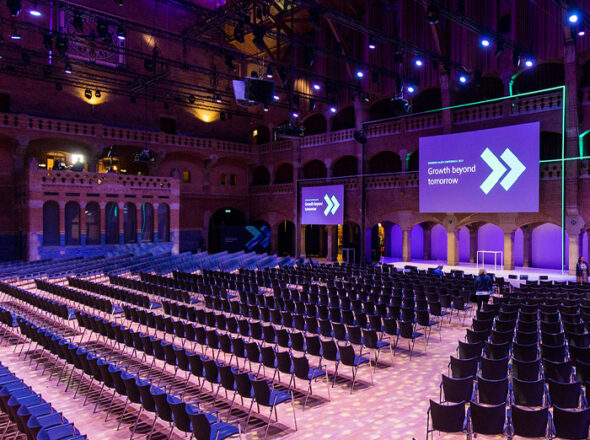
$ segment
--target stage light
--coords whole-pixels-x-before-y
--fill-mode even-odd
[[[58,34],[56,38],[56,49],[60,57],[66,57],[66,56],[68,49],[68,41],[64,34]]]
[[[583,22],[581,22],[578,28],[577,36],[584,36],[585,34],[585,27]]]
[[[438,8],[434,6],[429,6],[427,9],[427,19],[430,24],[438,24],[440,19],[440,14]]]
[[[193,95],[189,95],[188,99],[189,103],[194,104],[196,100],[196,97]]]
[[[277,95],[274,95],[273,98],[275,101],[279,101],[280,99],[281,98]]]
[[[412,85],[408,85],[406,88],[408,92],[408,93],[413,94],[416,90],[414,86]]]
[[[320,84],[316,83],[314,83],[312,87],[313,87],[313,89],[317,91],[321,90],[321,88]]]
[[[360,79],[362,79],[364,76],[364,72],[359,70],[359,71],[356,72],[356,77]]]
[[[415,65],[418,67],[422,67],[423,65],[423,61],[420,59],[416,59],[415,61]]]
[[[330,107],[330,111],[331,113],[335,113],[337,112],[337,108],[335,106],[331,106],[333,107]]]
[[[468,80],[467,75],[462,73],[458,76],[458,80],[460,84],[466,84]]]
[[[222,98],[220,94],[217,94],[215,97],[215,102],[218,103],[222,103]]]
[[[86,89],[84,93],[84,95],[88,100],[92,99],[92,91],[90,89]]]
[[[534,62],[535,62],[533,57],[531,56],[527,56],[524,63],[527,68],[530,68],[534,66]]]
[[[29,10],[29,14],[34,17],[38,17],[42,16],[42,13],[38,6],[38,0],[35,0],[33,3],[33,7]]]
[[[227,68],[231,71],[235,72],[237,69],[233,62],[234,61],[234,57],[232,55],[228,54],[225,55],[225,60],[224,62]]]
[[[265,44],[264,39],[266,32],[266,28],[262,25],[258,25],[254,27],[253,34],[253,42],[256,47],[260,50],[265,50]]]
[[[21,40],[22,37],[20,35],[16,29],[13,29],[9,35],[12,40]]]
[[[117,38],[122,41],[123,41],[126,39],[126,35],[125,31],[122,26],[118,26],[117,31]]]
[[[269,110],[268,106],[264,106],[264,112],[268,112]]]
[[[293,112],[292,115],[293,118],[298,118],[299,116],[300,115],[296,112]]]
[[[14,17],[18,16],[21,10],[22,6],[22,1],[20,0],[7,0],[7,5],[10,15]]]
[[[100,98],[101,96],[101,92],[98,88],[95,92],[95,96],[96,98]]]
[[[368,44],[369,49],[374,50],[376,47],[376,41],[374,36],[370,36],[369,39],[369,46]]]
[[[480,40],[480,45],[484,48],[486,48],[490,46],[491,45],[491,41],[486,37],[482,37]]]
[[[579,22],[580,16],[578,12],[578,11],[573,10],[568,12],[567,19],[570,24],[575,24]]]
[[[267,68],[266,77],[270,79],[272,79],[273,75],[271,66],[268,66]]]

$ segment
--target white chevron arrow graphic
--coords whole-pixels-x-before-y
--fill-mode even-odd
[[[331,210],[331,214],[335,214],[338,209],[340,206],[340,204],[337,199],[333,194],[331,200],[333,204],[333,206]]]
[[[500,183],[507,192],[520,176],[526,169],[523,163],[512,153],[510,149],[506,148],[506,150],[502,153],[501,157],[504,162],[511,168],[508,174],[504,177]]]
[[[490,174],[484,181],[480,186],[481,190],[487,195],[491,190],[497,183],[505,172],[506,168],[490,150],[489,148],[486,148],[484,152],[481,155],[481,157],[484,161],[492,170]]]
[[[330,198],[326,193],[324,196],[324,199],[327,205],[324,211],[324,215],[327,216],[330,212],[333,206],[333,204]]]

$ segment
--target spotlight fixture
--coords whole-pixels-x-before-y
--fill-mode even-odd
[[[464,73],[460,73],[458,77],[458,80],[460,84],[466,84],[468,82],[468,78],[466,74]]]
[[[227,68],[231,71],[235,72],[237,69],[233,62],[234,61],[234,57],[232,55],[228,54],[225,55],[225,60],[224,62]]]
[[[321,90],[321,85],[318,83],[314,83],[313,86],[312,86],[315,91],[317,91]]]
[[[272,79],[273,75],[271,66],[269,65],[267,68],[266,77],[270,79]]]
[[[415,93],[416,90],[414,86],[412,85],[408,85],[406,88],[407,92],[411,94]]]
[[[92,91],[90,89],[86,89],[84,93],[84,95],[88,100],[92,99]]]
[[[279,101],[280,99],[281,98],[277,95],[274,95],[273,97],[274,101]]]
[[[264,106],[264,112],[268,112],[269,111],[269,107],[268,106]]]
[[[258,25],[254,27],[253,34],[253,42],[256,47],[260,50],[265,50],[265,46],[264,37],[266,33],[266,28],[262,25]]]
[[[22,6],[22,1],[20,0],[7,0],[7,5],[10,15],[14,17],[18,16],[21,10]]]
[[[359,71],[356,72],[356,77],[360,79],[362,79],[364,76],[364,72],[359,70]]]
[[[438,24],[440,19],[440,13],[438,8],[434,6],[429,6],[427,9],[427,19],[430,24]]]
[[[118,26],[117,29],[117,37],[120,41],[124,41],[126,38],[126,33],[122,26]]]
[[[234,34],[233,32],[234,39],[240,43],[244,43],[245,41],[244,35],[245,35],[243,22],[242,24],[241,21],[234,29]]]
[[[578,36],[584,36],[585,34],[585,29],[583,24],[584,23],[580,24],[578,31]]]
[[[530,56],[526,56],[525,59],[524,63],[527,68],[530,68],[534,66],[535,60],[534,62],[534,57]]]
[[[337,108],[335,106],[331,106],[330,108],[330,112],[332,113],[336,113],[337,112]]]
[[[83,33],[84,29],[84,22],[81,16],[79,15],[75,15],[72,20],[72,25],[76,31],[76,32],[81,33]]]
[[[29,8],[29,14],[34,17],[38,17],[42,16],[42,13],[38,6],[38,0],[36,0],[33,2],[33,6],[30,10]]]
[[[64,72],[67,74],[71,74],[72,72],[72,67],[69,61],[67,63],[66,61],[64,68]]]
[[[100,98],[101,96],[101,92],[98,88],[95,92],[95,96],[96,98]]]
[[[577,24],[580,20],[580,15],[578,11],[574,10],[570,10],[567,15],[567,19],[570,24]]]
[[[67,53],[68,49],[68,41],[65,35],[63,34],[59,34],[56,38],[56,49],[60,57],[65,57]]]
[[[300,115],[296,112],[292,112],[292,115],[290,115],[294,118],[298,118],[299,116]]]
[[[12,40],[21,40],[22,37],[21,37],[16,28],[14,28],[9,35]]]
[[[414,61],[416,62],[414,62],[417,67],[421,67],[423,66],[423,62],[421,58],[420,60],[419,58]]]
[[[218,103],[222,103],[222,98],[220,94],[216,94],[215,97],[215,102]]]
[[[189,95],[188,99],[189,103],[194,104],[196,100],[196,97],[193,95]]]
[[[374,36],[370,36],[369,39],[369,46],[368,44],[369,49],[374,50],[376,47],[376,41]]]
[[[486,37],[482,37],[480,40],[480,44],[483,48],[487,48],[491,45],[491,41]]]

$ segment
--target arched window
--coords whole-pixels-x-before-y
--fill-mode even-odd
[[[60,242],[59,237],[59,206],[57,202],[53,201],[46,201],[43,206],[43,246],[59,246]]]
[[[80,207],[78,203],[70,201],[65,206],[65,245],[70,246],[81,245],[80,234]]]
[[[160,204],[158,207],[158,241],[162,242],[166,242],[170,241],[170,236],[169,213],[169,206],[166,204]]]
[[[105,211],[105,225],[106,229],[105,234],[105,244],[119,244],[119,209],[116,203],[112,202],[108,202],[106,206]]]
[[[153,242],[154,240],[153,208],[151,204],[147,203],[143,203],[142,208],[141,238],[142,242]]]
[[[95,202],[91,202],[86,205],[85,213],[86,233],[86,245],[100,245],[100,207],[98,203]]]
[[[131,203],[124,204],[124,243],[137,243],[137,232],[136,234],[137,226],[137,216],[136,209],[135,205]]]
[[[259,166],[253,170],[253,174],[252,185],[268,185],[270,182],[270,174],[267,168],[263,166]]]
[[[275,183],[279,184],[284,183],[289,183],[293,182],[293,168],[292,164],[288,163],[283,163],[285,164],[280,165],[275,172]]]

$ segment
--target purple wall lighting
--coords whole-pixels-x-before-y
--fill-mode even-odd
[[[438,224],[432,228],[431,235],[431,258],[434,260],[442,260],[443,262],[447,260],[447,233],[445,229],[442,225]]]
[[[419,225],[415,225],[411,231],[411,255],[412,259],[423,259],[424,253],[424,237],[423,228]]]
[[[555,224],[545,223],[535,228],[532,233],[532,266],[540,268],[560,269],[561,263],[561,228]],[[566,231],[565,236],[565,266],[568,267],[568,251],[569,247],[568,242],[568,235]]]

